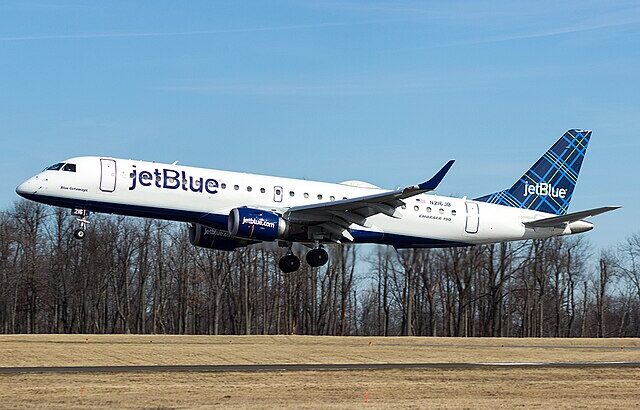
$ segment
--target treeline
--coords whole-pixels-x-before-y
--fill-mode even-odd
[[[331,258],[327,266],[314,270],[304,264],[296,274],[281,274],[276,263],[285,250],[275,247],[250,247],[231,252],[202,249],[189,244],[186,225],[160,221],[93,215],[84,241],[74,239],[72,233],[76,223],[69,211],[23,201],[0,215],[0,333],[122,333],[376,335],[561,337],[640,337],[640,233],[605,252],[595,253],[583,236],[481,246],[465,248],[396,251],[389,247],[358,246],[328,247]]]

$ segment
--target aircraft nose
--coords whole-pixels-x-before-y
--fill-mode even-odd
[[[30,194],[35,194],[39,187],[37,179],[37,176],[28,179],[19,185],[16,189],[16,193],[21,196],[25,197]]]

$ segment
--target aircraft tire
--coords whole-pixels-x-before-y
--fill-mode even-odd
[[[312,267],[319,267],[325,265],[328,261],[329,257],[327,252],[323,248],[314,249],[309,251],[306,256],[306,260],[308,264]]]
[[[279,260],[279,267],[283,273],[291,273],[297,271],[300,267],[300,259],[296,256],[292,254],[288,254],[290,255],[286,255]]]

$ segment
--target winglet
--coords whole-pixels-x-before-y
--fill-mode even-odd
[[[432,191],[438,186],[450,169],[455,161],[456,160],[450,160],[429,180],[418,185],[419,189],[427,191]]]

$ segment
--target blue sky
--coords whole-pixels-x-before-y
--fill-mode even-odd
[[[624,209],[597,218],[596,230],[588,235],[597,248],[609,246],[640,230],[640,184],[637,177],[640,148],[636,127],[640,118],[640,5],[636,2],[481,2],[390,2],[332,1],[306,2],[81,2],[25,0],[0,2],[0,133],[3,177],[0,181],[0,204],[6,208],[17,199],[14,186],[46,165],[71,156],[92,154],[172,162],[198,166],[331,181],[359,179],[390,188],[424,181],[451,157],[458,160],[438,192],[442,194],[477,196],[510,186],[567,128],[593,129],[592,141],[571,206],[572,210],[611,204],[623,205]]]

